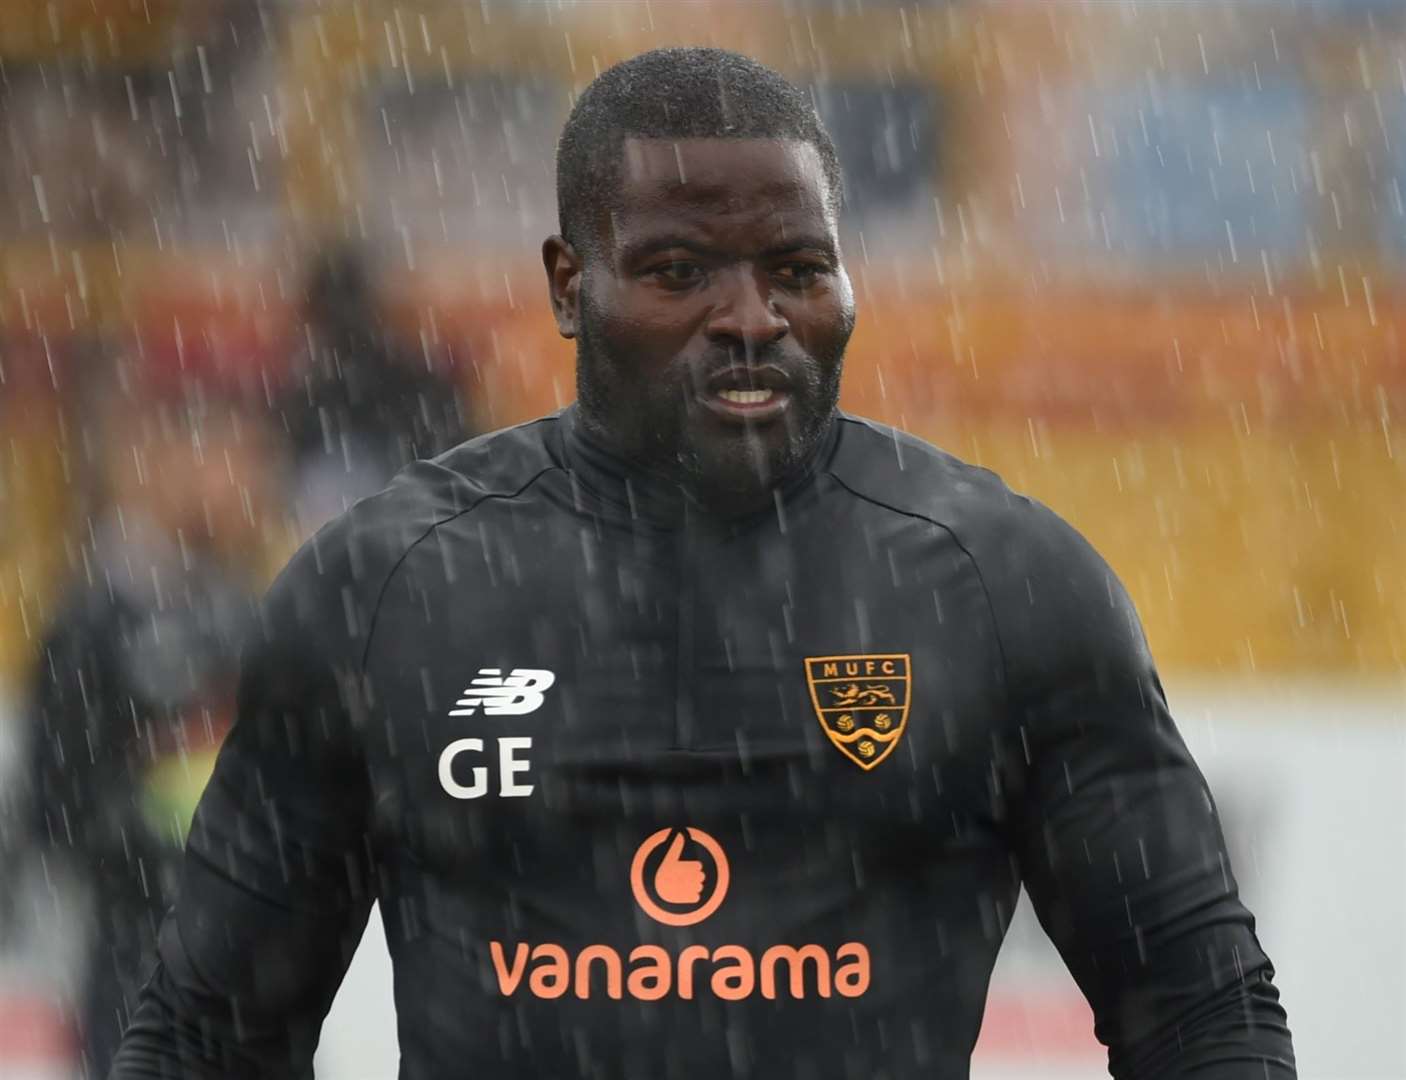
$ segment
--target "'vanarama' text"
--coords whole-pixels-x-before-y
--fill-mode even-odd
[[[705,990],[724,1000],[741,1000],[759,991],[764,998],[772,999],[783,993],[799,999],[814,994],[826,999],[834,994],[851,998],[863,995],[870,985],[870,955],[864,944],[851,942],[840,945],[832,955],[820,945],[771,945],[757,960],[748,948],[728,944],[711,950],[701,945],[688,945],[675,956],[658,945],[638,945],[625,957],[607,945],[589,945],[573,956],[558,944],[516,944],[510,957],[502,942],[491,941],[490,951],[500,993],[510,997],[522,989],[539,998],[559,998],[570,992],[580,999],[590,998],[594,989],[615,1000],[627,996],[653,1002],[674,993],[686,1000]]]

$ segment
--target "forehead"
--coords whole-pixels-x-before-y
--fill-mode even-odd
[[[758,138],[700,138],[683,140],[628,138],[623,144],[620,183],[612,216],[616,234],[664,217],[702,224],[745,218],[785,217],[806,220],[812,227],[833,228],[833,207],[821,158],[815,147],[807,142]]]

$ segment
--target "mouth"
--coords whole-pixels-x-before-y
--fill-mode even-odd
[[[715,373],[707,381],[699,396],[702,403],[713,415],[727,422],[755,424],[773,420],[783,415],[790,406],[792,398],[790,380],[781,369],[768,365],[754,368],[734,366]]]

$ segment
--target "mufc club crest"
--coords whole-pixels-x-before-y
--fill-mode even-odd
[[[910,701],[911,670],[909,654],[861,654],[805,658],[806,674],[812,702],[823,730],[833,745],[849,759],[866,771],[875,767],[892,753],[905,731]]]

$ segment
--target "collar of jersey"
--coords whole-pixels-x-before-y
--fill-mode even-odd
[[[606,449],[587,435],[579,417],[579,406],[575,403],[561,412],[566,466],[587,490],[630,519],[665,528],[675,528],[685,525],[706,527],[709,523],[734,528],[746,525],[751,519],[775,517],[774,507],[726,517],[704,507],[676,481],[644,468]],[[788,475],[779,487],[782,506],[793,502],[809,489],[821,463],[829,461],[838,440],[838,423],[833,422],[813,452]]]

